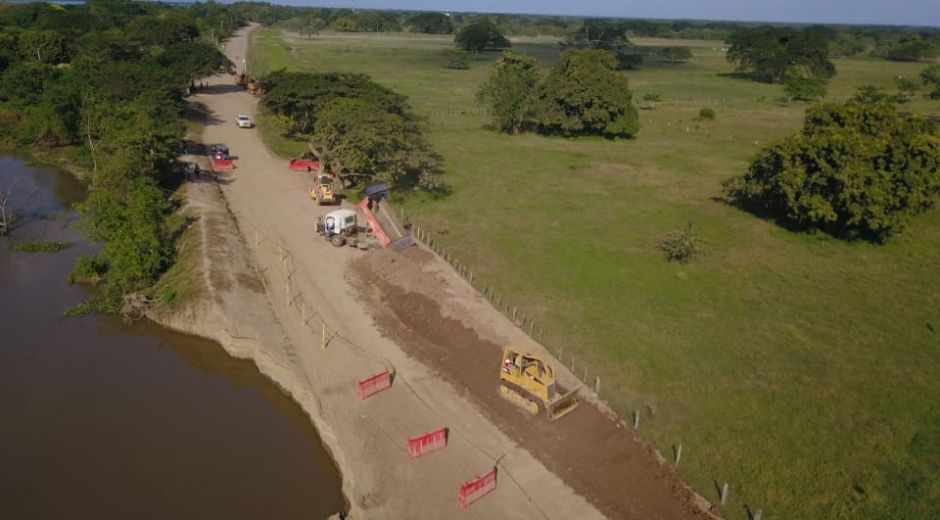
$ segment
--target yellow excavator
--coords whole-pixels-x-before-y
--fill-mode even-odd
[[[500,380],[499,393],[504,398],[533,415],[538,415],[540,408],[539,401],[545,409],[549,420],[554,421],[573,411],[580,403],[576,388],[566,394],[557,386],[554,367],[533,354],[522,353],[513,347],[504,347],[500,369]]]

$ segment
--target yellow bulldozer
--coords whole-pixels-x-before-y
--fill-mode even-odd
[[[554,421],[573,411],[580,403],[576,389],[566,393],[557,385],[554,367],[533,354],[520,352],[513,347],[508,346],[503,349],[502,361],[500,368],[500,380],[499,393],[504,398],[533,415],[538,415],[541,406],[545,408],[549,420]]]

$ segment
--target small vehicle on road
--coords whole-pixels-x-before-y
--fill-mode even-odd
[[[218,143],[220,144],[214,144],[210,146],[210,153],[211,157],[215,160],[224,160],[230,158],[230,152],[228,146],[224,144]]]
[[[236,125],[240,128],[252,128],[254,125],[250,117],[244,114],[240,114],[235,117]]]

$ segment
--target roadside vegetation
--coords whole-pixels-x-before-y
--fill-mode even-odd
[[[934,42],[934,35],[883,29],[839,28],[826,47],[836,74],[827,78],[825,100],[836,103],[816,108],[817,94],[787,100],[786,81],[762,82],[728,62],[724,41],[645,37],[632,27],[625,32],[630,47],[643,47],[644,61],[621,69],[642,109],[636,113],[642,129],[633,139],[527,132],[524,117],[532,108],[524,98],[477,96],[504,66],[519,68],[508,84],[538,85],[567,49],[598,48],[619,54],[607,44],[557,45],[582,26],[573,23],[551,36],[534,37],[507,30],[514,55],[479,52],[464,70],[442,67],[441,52],[455,48],[451,34],[321,32],[314,40],[268,27],[256,36],[252,66],[270,71],[362,74],[408,97],[416,115],[428,118],[428,140],[440,154],[450,197],[408,196],[400,203],[452,254],[533,318],[547,347],[574,357],[603,379],[602,397],[625,418],[641,413],[640,434],[668,455],[678,443],[684,447],[678,472],[703,495],[717,503],[716,484],[731,483],[724,516],[745,519],[747,509],[782,518],[922,518],[938,516],[938,468],[940,409],[932,397],[940,392],[936,351],[940,303],[940,220],[937,208],[903,212],[903,229],[884,241],[846,240],[829,225],[792,227],[730,203],[725,183],[731,178],[745,179],[764,155],[798,140],[809,115],[874,110],[904,128],[920,128],[916,142],[927,143],[936,137],[925,125],[940,114],[940,105],[929,97],[930,62],[893,60],[872,55],[899,44],[906,33]],[[897,77],[913,78],[918,86],[903,105],[864,94],[901,95]],[[644,58],[665,47],[688,47],[692,56],[676,60]],[[737,27],[691,25],[688,31],[721,31],[717,38],[728,38]],[[865,40],[864,48],[841,51],[850,37]],[[674,29],[672,22],[652,22],[644,30]],[[868,139],[845,128],[846,139]],[[836,137],[839,126],[818,126]],[[503,31],[508,23],[495,16],[493,20]],[[807,157],[813,149],[792,148]],[[455,33],[465,23],[454,19]]]
[[[198,4],[186,9],[119,0],[92,0],[80,5],[22,4],[0,6],[0,140],[9,148],[21,148],[34,155],[67,156],[87,170],[88,198],[79,206],[82,214],[81,228],[90,238],[103,244],[99,257],[79,263],[74,281],[88,279],[87,264],[94,266],[94,277],[105,282],[96,301],[81,308],[117,312],[128,294],[148,290],[174,261],[175,239],[180,231],[169,218],[173,210],[168,195],[182,180],[175,158],[180,152],[184,131],[183,117],[184,99],[194,79],[228,68],[228,60],[217,50],[217,42],[240,23],[240,18],[218,4]]]

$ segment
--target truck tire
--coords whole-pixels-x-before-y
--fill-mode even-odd
[[[335,235],[330,238],[330,240],[331,244],[335,247],[340,247],[344,245],[345,243],[345,238],[341,235]]]

